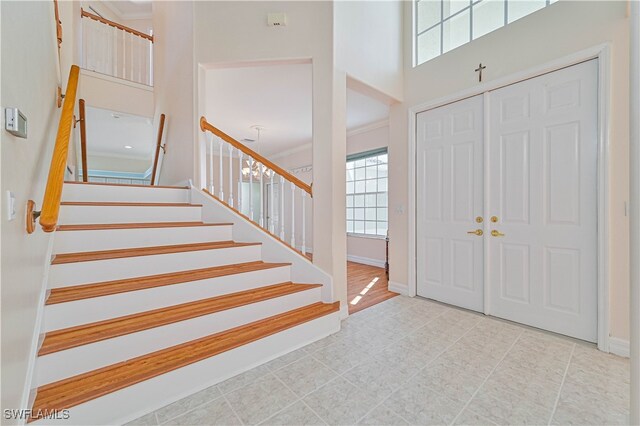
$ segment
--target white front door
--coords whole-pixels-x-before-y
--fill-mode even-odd
[[[417,191],[418,195],[417,240],[417,291],[418,295],[478,311],[483,311],[483,237],[472,232],[483,229],[483,224],[475,222],[483,213],[483,97],[480,95],[419,114],[417,120]]]
[[[487,221],[487,237],[489,241],[488,266],[489,314],[589,341],[597,340],[597,94],[597,60],[593,60],[490,92],[489,143],[489,216],[496,216],[497,222]],[[492,236],[490,231],[498,231],[505,236]]]

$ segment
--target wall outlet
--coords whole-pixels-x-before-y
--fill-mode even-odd
[[[13,193],[11,191],[7,191],[6,194],[6,208],[7,220],[10,221],[14,220],[16,217],[15,201],[15,197]]]

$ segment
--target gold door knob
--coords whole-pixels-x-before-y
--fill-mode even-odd
[[[504,237],[505,235],[506,234],[499,232],[501,231],[496,230],[492,230],[491,233],[492,236],[495,237]]]
[[[483,230],[481,229],[477,229],[473,231],[469,231],[466,233],[470,234],[474,234],[478,236],[482,236],[483,234]]]

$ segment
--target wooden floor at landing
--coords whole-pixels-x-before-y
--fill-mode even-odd
[[[388,290],[388,281],[384,269],[376,267],[353,262],[347,262],[347,287],[348,295],[347,300],[350,314],[354,313],[389,299],[398,295]]]

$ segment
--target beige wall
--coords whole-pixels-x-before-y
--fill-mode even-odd
[[[59,114],[54,96],[58,79],[53,2],[0,1],[2,53],[1,62],[1,108],[16,106],[26,115],[28,122],[28,139],[16,138],[4,130],[0,131],[2,213],[0,222],[1,244],[1,339],[2,409],[26,408],[29,385],[29,369],[34,360],[39,326],[36,322],[37,314],[42,302],[46,254],[50,236],[38,228],[34,234],[27,235],[25,229],[26,201],[32,199],[41,206]],[[16,198],[16,219],[7,221],[5,191],[12,191]],[[68,68],[62,78],[67,81]],[[3,424],[14,422],[3,419]]]
[[[629,285],[628,220],[624,213],[624,204],[628,197],[628,36],[627,1],[576,1],[562,0],[553,5],[413,69],[410,51],[405,51],[405,103],[392,107],[390,125],[390,240],[391,281],[404,285],[408,284],[408,258],[414,254],[408,252],[408,231],[408,111],[410,107],[472,88],[477,85],[477,75],[474,71],[479,61],[488,66],[484,73],[485,82],[523,71],[603,43],[611,43],[611,92],[610,187],[610,257],[611,335],[628,340],[628,289]],[[405,28],[405,46],[410,49],[412,26],[407,24]],[[405,24],[411,22],[411,3],[405,2]],[[404,209],[404,213],[396,213],[395,208]]]

